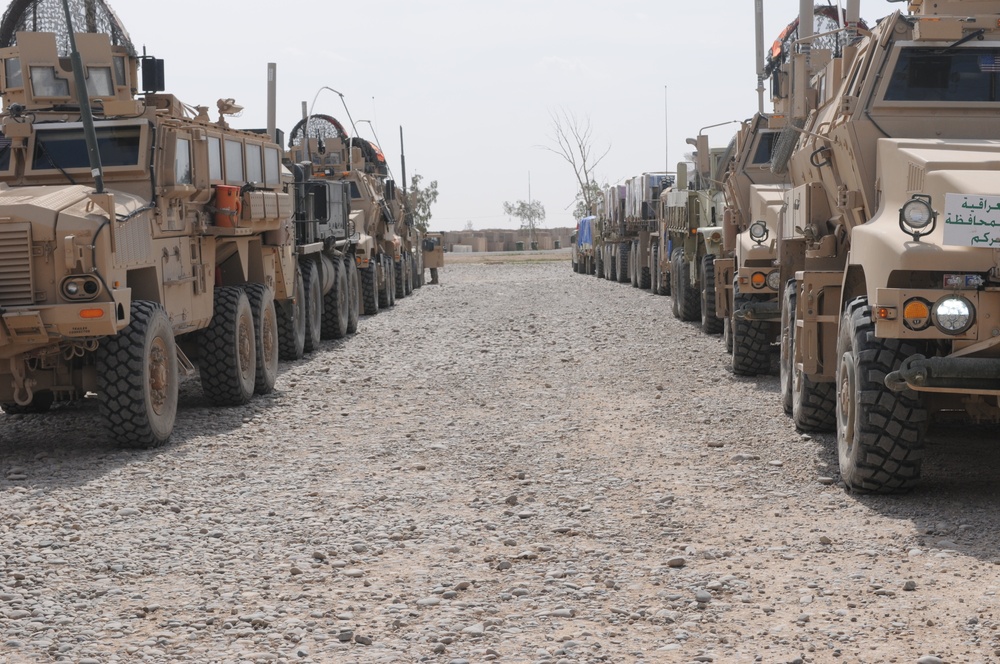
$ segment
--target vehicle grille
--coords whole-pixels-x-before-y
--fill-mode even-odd
[[[34,291],[32,281],[31,240],[30,223],[24,222],[0,223],[0,307],[34,305]]]

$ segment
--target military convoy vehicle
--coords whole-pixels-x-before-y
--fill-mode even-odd
[[[628,260],[627,253],[631,245],[620,241],[622,236],[621,230],[624,226],[626,191],[625,185],[611,185],[604,189],[598,204],[598,218],[597,222],[598,236],[595,240],[600,250],[600,256],[597,261],[602,267],[601,276],[606,279],[623,283],[629,280],[627,266]],[[625,263],[626,268],[619,270],[619,262]]]
[[[389,179],[386,161],[380,149],[369,141],[349,134],[338,120],[328,115],[311,115],[297,123],[289,135],[289,159],[296,163],[308,162],[312,164],[313,177],[345,182],[349,188],[350,198],[349,222],[356,268],[359,274],[361,309],[365,315],[375,315],[382,309],[394,306],[397,292],[396,264],[403,261],[403,242],[397,231],[397,223],[403,221],[402,204],[397,198],[400,194],[393,180]]]
[[[176,98],[163,92],[163,61],[137,56],[125,30],[103,4],[78,8],[74,22],[90,31],[75,34],[57,3],[21,2],[10,6],[0,26],[0,88],[3,94],[2,143],[0,150],[0,234],[3,256],[0,284],[0,401],[7,412],[44,412],[56,401],[75,400],[96,392],[108,434],[125,447],[154,447],[169,439],[176,419],[179,378],[199,368],[206,399],[217,405],[237,405],[274,388],[279,352],[277,304],[294,298],[295,265],[289,221],[294,204],[281,179],[281,148],[266,136],[230,128],[225,116],[240,109],[231,99],[219,101],[219,118],[213,121],[204,108],[193,118]]]
[[[650,285],[653,291],[672,294],[672,312],[677,319],[688,321],[700,320],[702,331],[712,334],[722,333],[722,320],[716,316],[716,292],[715,261],[722,253],[722,221],[725,199],[719,184],[729,158],[727,149],[710,149],[707,135],[699,134],[698,138],[687,141],[696,146],[696,169],[689,181],[687,163],[678,163],[676,185],[660,193],[657,216],[658,230],[654,237],[652,281]]]
[[[937,416],[995,423],[1000,421],[1000,324],[1000,263],[995,228],[1000,222],[1000,187],[994,174],[999,158],[1000,100],[1000,2],[977,0],[912,1],[846,48],[809,80],[800,74],[817,52],[796,54],[792,61],[792,106],[805,121],[789,163],[791,185],[778,241],[799,249],[780,252],[794,269],[793,297],[784,298],[792,344],[786,359],[794,398],[836,428],[841,477],[855,491],[882,492],[911,488],[920,478],[927,424]],[[857,2],[848,3],[848,30],[857,19]]]
[[[594,234],[597,218],[594,214],[578,220],[576,227],[576,231],[571,238],[572,243],[571,252],[572,256],[571,261],[575,272],[591,275],[597,274],[598,255],[595,249]]]
[[[624,215],[618,229],[619,237],[618,271],[619,281],[630,281],[633,287],[649,290],[655,266],[652,249],[654,245],[658,229],[657,204],[661,192],[672,186],[673,178],[665,173],[659,173],[646,173],[627,179],[625,186],[625,200]],[[622,277],[623,267],[627,272],[626,279]]]

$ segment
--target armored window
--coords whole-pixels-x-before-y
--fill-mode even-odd
[[[111,67],[89,67],[87,71],[87,89],[89,97],[114,97],[114,87],[112,79]]]
[[[264,148],[264,159],[265,175],[264,182],[267,187],[277,187],[280,183],[280,161],[279,150],[275,148]]]
[[[68,79],[57,77],[55,67],[33,66],[29,68],[32,88],[32,94],[36,97],[69,97],[69,84]]]
[[[936,48],[903,48],[900,52],[885,94],[885,101],[934,102],[1000,102],[1000,48],[959,48],[947,50]]]
[[[360,199],[361,197],[360,191],[358,187],[356,182],[352,181],[350,182],[351,194],[351,199]]]
[[[23,88],[23,79],[21,66],[19,58],[8,58],[4,60],[5,68],[5,87],[9,89]]]
[[[89,157],[82,126],[40,130],[36,131],[32,156],[32,170],[48,170],[85,168],[89,169]],[[141,136],[141,127],[133,124],[96,127],[96,134],[103,167],[134,166],[139,165],[139,152]]]
[[[175,184],[192,184],[192,172],[190,146],[191,140],[184,138],[178,138],[176,146],[175,163]]]
[[[761,165],[770,163],[774,147],[776,137],[778,136],[778,132],[763,132],[759,134],[759,139],[754,153],[752,165]]]
[[[8,171],[10,168],[11,140],[0,134],[0,171]]]
[[[233,140],[224,140],[226,183],[230,185],[241,185],[245,183],[243,164],[243,143]]]
[[[247,143],[246,148],[246,180],[253,183],[262,184],[263,180],[261,154],[262,149],[260,145]]]
[[[221,182],[223,179],[222,170],[221,141],[219,137],[213,136],[208,136],[208,152],[209,174],[209,179],[214,182]]]
[[[113,60],[115,76],[115,81],[116,85],[124,87],[127,86],[125,60],[124,56],[114,56]]]

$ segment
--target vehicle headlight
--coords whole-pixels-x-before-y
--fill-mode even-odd
[[[915,241],[919,241],[920,238],[933,232],[936,225],[936,213],[931,205],[931,197],[923,194],[915,194],[899,209],[899,226],[902,231],[912,236]]]
[[[947,334],[962,334],[970,328],[974,321],[974,310],[970,301],[963,297],[957,296],[948,296],[937,301],[932,308],[931,313],[933,322],[938,329]]]
[[[772,290],[777,291],[780,289],[781,281],[781,277],[780,270],[775,270],[767,274],[766,279],[766,286]]]
[[[749,226],[748,231],[751,239],[759,244],[764,242],[768,238],[769,232],[765,222],[760,220],[754,222]]]
[[[65,289],[66,293],[70,295],[75,295],[79,293],[79,287],[77,283],[73,282],[66,283]]]

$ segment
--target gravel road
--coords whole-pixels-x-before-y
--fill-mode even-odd
[[[799,435],[779,410],[777,379],[732,377],[721,341],[671,318],[668,299],[572,272],[567,261],[448,265],[439,287],[426,286],[388,312],[363,320],[358,336],[329,343],[303,361],[283,364],[275,393],[237,409],[207,409],[197,381],[185,383],[175,436],[168,446],[151,452],[119,451],[103,439],[94,402],[57,407],[49,415],[0,416],[0,662],[114,662],[580,662],[1000,662],[997,476],[1000,454],[995,429],[935,429],[920,490],[905,496],[870,497],[847,494],[839,483],[832,437]]]

